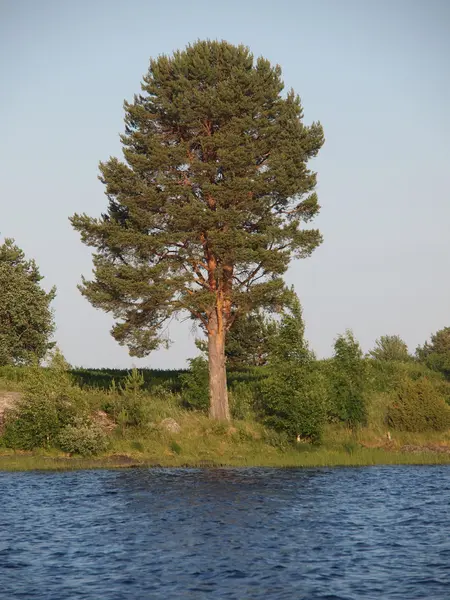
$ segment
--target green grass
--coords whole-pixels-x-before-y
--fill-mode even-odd
[[[0,471],[40,470],[64,470],[129,467],[133,466],[190,467],[319,467],[415,464],[450,464],[450,432],[418,434],[391,432],[391,442],[387,438],[387,431],[383,416],[390,398],[386,392],[372,394],[369,410],[370,426],[354,432],[341,425],[327,425],[322,445],[297,444],[251,420],[235,421],[231,425],[212,421],[204,414],[183,409],[177,396],[169,393],[159,398],[146,393],[143,399],[147,425],[143,427],[118,427],[110,434],[110,446],[108,452],[95,458],[72,457],[57,450],[39,450],[32,452],[15,451],[0,447]],[[99,389],[84,388],[83,392],[92,411],[104,408],[115,396]],[[161,428],[160,422],[170,416],[180,424],[180,434],[170,434]],[[20,383],[9,378],[7,386],[0,383],[0,389],[20,390]],[[412,451],[401,450],[408,445]]]
[[[176,417],[182,429],[179,434],[170,434],[153,425],[146,428],[129,428],[122,432],[116,430],[111,436],[110,450],[103,455],[95,458],[70,457],[56,450],[28,452],[16,452],[5,449],[0,450],[0,470],[65,470],[140,466],[181,467],[331,467],[344,466],[450,464],[450,453],[430,451],[430,447],[450,443],[447,438],[414,434],[403,434],[398,440],[396,435],[388,445],[379,448],[388,441],[377,438],[370,429],[361,430],[355,434],[341,426],[328,426],[323,445],[290,444],[281,436],[266,430],[259,424],[240,420],[230,425],[211,422],[207,417],[200,414],[179,410]],[[401,451],[404,445],[414,446],[419,451],[409,452]]]
[[[450,455],[430,452],[412,453],[393,452],[380,449],[358,449],[352,452],[344,450],[330,450],[322,449],[302,452],[295,451],[269,454],[263,453],[217,457],[211,456],[203,458],[182,456],[182,454],[165,454],[157,457],[143,453],[138,456],[126,455],[113,455],[94,458],[70,458],[62,456],[45,456],[39,453],[19,454],[0,454],[0,471],[20,471],[39,470],[58,471],[88,469],[105,469],[139,467],[198,467],[202,468],[225,467],[262,467],[287,468],[326,467],[392,465],[423,465],[450,464]]]

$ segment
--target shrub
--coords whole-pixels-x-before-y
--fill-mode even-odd
[[[416,432],[435,431],[444,431],[450,427],[450,409],[430,381],[426,377],[415,381],[405,379],[400,385],[394,394],[394,401],[388,406],[386,420],[389,427],[402,431]]]
[[[255,392],[254,387],[250,384],[242,382],[237,382],[232,385],[230,396],[231,416],[235,419],[245,420],[252,416],[255,402]]]
[[[104,406],[106,412],[112,416],[122,429],[129,426],[141,426],[146,425],[149,419],[149,398],[143,393],[144,377],[137,369],[133,368],[123,380],[121,384],[117,387],[113,379],[110,389],[110,395],[108,401]]]
[[[30,450],[37,447],[48,447],[55,444],[57,436],[62,428],[73,423],[76,417],[87,414],[87,408],[80,390],[73,384],[68,370],[68,366],[61,354],[57,350],[53,355],[49,368],[43,369],[36,366],[28,371],[23,384],[24,395],[15,408],[7,413],[4,435],[5,444],[9,447]]]
[[[313,353],[309,349],[304,337],[304,326],[300,302],[296,296],[293,296],[288,310],[284,312],[277,334],[272,340],[267,379],[260,381],[259,409],[265,424],[280,432],[285,432],[293,440],[299,436],[314,442],[320,442],[326,415],[326,387],[323,378],[316,367]]]
[[[73,424],[67,425],[60,431],[57,437],[57,445],[64,451],[73,454],[79,454],[83,456],[91,456],[97,454],[106,450],[108,444],[107,437],[100,427],[91,422],[78,418],[74,420]]]
[[[170,444],[170,447],[171,451],[178,455],[181,453],[182,449],[180,445],[174,440],[172,440]]]
[[[311,366],[292,368],[288,370],[280,370],[274,373],[261,383],[261,401],[264,423],[277,431],[286,433],[293,439],[299,436],[316,443],[320,441],[322,435],[326,417],[326,387],[320,373]]]
[[[183,405],[187,408],[207,412],[209,407],[209,386],[208,363],[203,357],[197,357],[190,360],[190,370],[186,373],[181,375],[182,387],[181,397]]]
[[[362,351],[359,344],[355,339],[351,331],[347,331],[344,335],[337,336],[334,347],[335,351],[331,369],[331,383],[330,387],[331,403],[331,416],[344,422],[353,428],[360,424],[365,424],[367,420],[367,410],[365,398],[365,392],[367,368],[367,364],[363,357]]]

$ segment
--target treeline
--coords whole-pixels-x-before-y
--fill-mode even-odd
[[[450,385],[447,367],[450,354],[450,327],[438,332],[412,357],[408,353],[406,344],[397,336],[384,336],[377,340],[375,347],[365,356],[351,331],[336,337],[333,358],[326,360],[317,360],[304,338],[304,325],[299,301],[295,298],[290,309],[285,311],[268,343],[266,365],[244,372],[231,372],[228,382],[230,390],[232,415],[236,418],[246,418],[250,415],[277,430],[306,441],[319,442],[327,423],[340,423],[353,429],[376,423],[380,428],[409,431],[442,431],[449,428]],[[206,411],[208,406],[207,381],[207,360],[197,357],[191,363],[191,371],[182,376],[182,397],[186,406]]]
[[[341,426],[354,431],[369,426],[385,437],[389,431],[424,432],[450,429],[450,386],[448,366],[450,328],[439,331],[410,357],[406,345],[398,336],[382,336],[368,354],[364,355],[358,342],[350,330],[335,339],[333,358],[318,361],[305,339],[302,312],[298,299],[294,298],[289,309],[284,310],[281,319],[271,324],[271,335],[266,340],[264,365],[236,365],[228,373],[228,384],[232,418],[237,421],[257,422],[275,432],[289,444],[296,442],[319,444],[327,427]],[[17,383],[23,392],[23,399],[7,416],[1,443],[8,447],[30,449],[42,446],[55,446],[68,452],[92,454],[108,447],[108,437],[92,416],[96,410],[103,410],[123,435],[130,431],[153,431],[155,415],[154,407],[166,405],[169,413],[181,410],[207,414],[209,409],[208,362],[202,355],[192,359],[189,370],[164,370],[72,369],[59,353],[55,352],[50,366],[0,366],[0,378]]]

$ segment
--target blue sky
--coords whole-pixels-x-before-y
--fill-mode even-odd
[[[91,269],[90,251],[82,245],[67,218],[76,211],[98,216],[107,206],[103,188],[97,178],[99,161],[121,153],[119,134],[123,129],[123,101],[138,91],[150,57],[171,52],[201,37],[247,44],[255,55],[261,55],[282,66],[286,88],[293,87],[303,100],[306,123],[319,119],[324,127],[327,142],[313,165],[319,176],[318,189],[322,211],[316,223],[324,234],[324,243],[309,260],[293,262],[286,279],[295,286],[304,307],[308,339],[319,356],[330,355],[335,335],[351,327],[366,351],[383,334],[401,334],[412,350],[435,330],[450,325],[450,66],[450,3],[445,0],[277,0],[161,2],[138,0],[0,0],[0,166],[1,237],[10,236],[40,265],[46,287],[58,286],[55,304],[58,343],[70,363],[86,366],[147,366],[163,368],[181,366],[196,352],[190,323],[174,323],[169,330],[174,346],[142,360],[133,359],[110,336],[111,317],[93,309],[75,288],[82,274],[89,276]]]

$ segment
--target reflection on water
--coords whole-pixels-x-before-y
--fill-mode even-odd
[[[199,470],[195,469],[99,471],[67,473],[0,473],[1,506],[0,515],[0,599],[95,599],[108,600],[158,598],[307,599],[446,599],[450,597],[450,538],[449,515],[450,467],[387,467],[344,469],[231,469]]]

